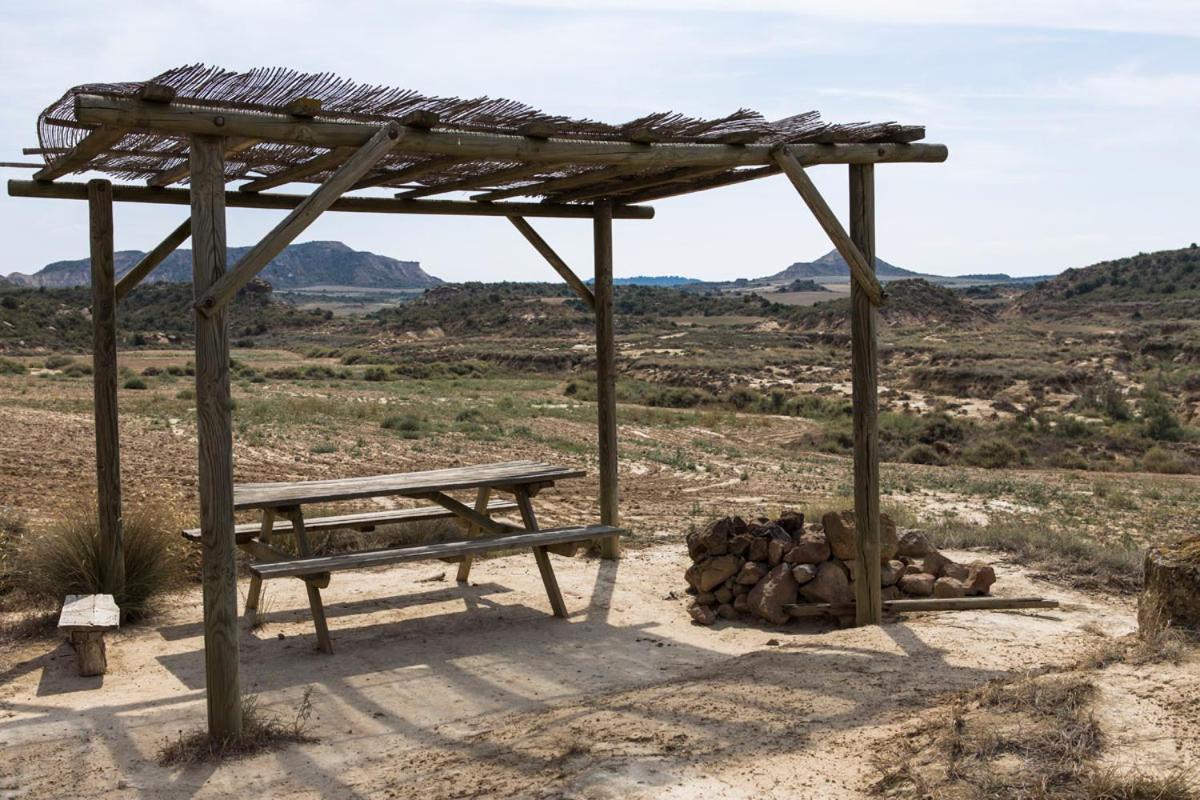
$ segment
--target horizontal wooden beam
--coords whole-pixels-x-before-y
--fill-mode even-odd
[[[164,187],[182,180],[190,174],[190,159],[185,152],[181,163],[175,167],[146,180],[147,185],[153,187]],[[255,139],[237,139],[229,141],[225,151],[226,160],[249,149],[259,142]]]
[[[644,171],[644,167],[636,166],[616,165],[595,170],[546,180],[531,184],[492,191],[472,196],[471,201],[488,202],[519,196],[547,195],[556,191],[563,191],[582,186],[594,185],[618,177],[638,172]]]
[[[847,232],[808,176],[803,167],[792,155],[785,151],[777,155],[777,163],[788,177],[842,257],[847,263],[854,282],[862,289],[874,306],[883,305],[886,295],[874,274],[874,268],[851,239]]]
[[[101,128],[91,132],[63,156],[34,174],[33,179],[41,181],[52,181],[59,177],[83,168],[90,160],[116,143],[129,131],[118,125]],[[145,104],[153,108],[155,103]]]
[[[116,285],[115,290],[116,300],[119,301],[125,296],[185,241],[191,236],[191,220],[190,215],[161,242],[141,259],[131,270],[123,275]]]
[[[1020,597],[1016,598],[981,596],[977,597],[943,598],[920,598],[883,601],[883,611],[889,612],[953,611],[958,610],[1002,610],[1048,608],[1059,608],[1059,602],[1038,597]],[[798,603],[784,606],[784,610],[792,617],[841,616],[852,616],[855,612],[855,604]]]
[[[590,310],[594,312],[596,308],[595,298],[592,292],[587,286],[570,268],[566,263],[526,220],[520,217],[508,217],[509,220],[583,300]]]
[[[617,198],[622,204],[629,204],[669,198],[711,189],[734,185],[771,176],[779,173],[780,169],[775,163],[767,166],[743,169],[732,172],[726,172],[707,179],[701,178],[682,185],[657,187],[622,195]]]
[[[612,185],[607,184],[587,186],[574,190],[560,193],[554,192],[552,198],[557,202],[571,202],[604,198],[619,199],[620,195],[646,191],[663,186],[695,181],[728,171],[727,167],[687,167],[636,179],[629,180]]]
[[[383,185],[390,183],[414,180],[422,176],[445,169],[460,161],[452,157],[437,157],[411,164],[406,167],[389,171],[385,170],[376,174],[367,176],[356,183],[352,189],[360,189]]]
[[[195,303],[196,309],[202,313],[210,315],[221,309],[238,291],[338,199],[394,148],[400,134],[400,126],[393,122],[381,126],[370,140],[360,148],[303,202],[298,205],[257,244],[247,252],[231,270],[219,278]]]
[[[482,174],[470,176],[436,185],[407,190],[396,194],[396,199],[415,199],[421,197],[494,185],[498,183],[525,178],[553,168],[555,164],[521,164],[516,166],[503,168]]]
[[[327,209],[334,212],[459,216],[593,219],[592,206],[526,202],[507,202],[483,204],[465,201],[437,200],[403,200],[375,197],[341,197]],[[86,184],[76,182],[54,183],[12,179],[8,181],[8,195],[15,197],[75,200],[87,200]],[[114,202],[191,206],[191,192],[186,188],[154,189],[137,185],[113,185]],[[225,193],[226,207],[280,210],[293,209],[308,198],[303,194],[244,193],[230,191]],[[654,208],[646,206],[623,205],[613,207],[613,219],[632,220],[646,220],[654,218]]]
[[[314,157],[294,166],[274,172],[264,177],[251,180],[239,186],[238,190],[242,192],[257,192],[301,179],[337,167],[346,161],[356,150],[351,147],[340,147]]]
[[[628,142],[545,139],[463,131],[425,130],[405,125],[397,147],[398,151],[507,162],[641,165],[645,167],[762,165],[771,163],[775,145],[681,144],[677,143],[637,144]],[[168,105],[143,102],[135,99],[82,94],[75,97],[75,116],[81,123],[130,128],[174,134],[195,134],[237,136],[323,147],[360,146],[372,136],[378,125],[367,122],[304,120],[289,116],[241,110],[188,107],[180,103]],[[947,158],[946,146],[933,144],[789,144],[788,151],[803,163],[941,162]]]

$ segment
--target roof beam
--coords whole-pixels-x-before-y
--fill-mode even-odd
[[[587,286],[570,268],[566,263],[523,217],[508,217],[509,220],[547,261],[564,280],[580,297],[591,311],[595,312],[596,306],[595,298],[591,290]]]
[[[310,225],[337,199],[393,149],[399,139],[401,126],[392,122],[379,128],[374,136],[345,162],[329,179],[294,209],[262,240],[243,256],[231,270],[219,278],[195,303],[196,309],[206,315],[211,315],[221,309],[234,295],[243,286]]]
[[[595,170],[547,180],[538,183],[498,190],[472,196],[471,201],[488,202],[517,196],[544,195],[557,191],[575,188],[581,186],[593,185],[616,177],[644,171],[643,166],[633,166],[616,165]]]
[[[414,199],[430,195],[476,188],[502,182],[524,178],[552,168],[556,164],[521,165],[495,170],[486,174],[470,176],[441,184],[409,190],[395,194],[396,199]]]
[[[161,242],[141,259],[133,268],[120,278],[115,287],[115,294],[117,302],[122,299],[185,241],[191,236],[191,220],[190,215]]]
[[[120,126],[110,126],[93,130],[64,155],[53,163],[46,166],[33,175],[34,179],[40,181],[52,181],[71,172],[80,170],[93,158],[118,142],[129,130]]]
[[[438,200],[400,200],[378,197],[341,197],[328,207],[328,211],[338,212],[458,216],[593,219],[591,206],[527,202],[508,202],[484,204],[464,201]],[[87,200],[86,184],[75,182],[51,183],[13,179],[8,181],[8,195],[15,197],[78,200]],[[112,186],[114,202],[190,206],[190,190],[183,188],[167,188],[157,189],[128,184]],[[226,207],[283,210],[291,210],[306,200],[306,196],[297,194],[247,193],[228,191],[225,195]],[[654,217],[654,209],[647,206],[614,206],[613,219],[646,220]]]
[[[607,187],[593,185],[562,193],[554,192],[553,199],[557,202],[569,202],[602,198],[614,198],[619,200],[619,195],[693,180],[727,172],[729,168],[723,167],[690,167],[650,176]]]
[[[617,197],[615,201],[623,204],[638,203],[651,200],[663,199],[755,180],[776,174],[781,170],[776,164],[730,172],[724,171],[710,179],[705,179],[675,187],[653,188]]]
[[[790,180],[849,267],[854,281],[863,291],[874,306],[881,306],[887,296],[875,276],[873,268],[856,244],[852,240],[804,170],[803,166],[788,153],[782,152],[777,155],[777,163]]]
[[[242,192],[256,192],[298,180],[339,166],[349,158],[356,151],[352,147],[339,147],[294,166],[273,173],[265,177],[252,180],[239,186],[238,190]]]
[[[397,170],[383,172],[363,178],[354,185],[353,189],[359,189],[372,187],[394,182],[400,182],[412,180],[427,174],[441,170],[460,162],[454,157],[436,157],[424,161],[418,162]]]
[[[147,185],[153,187],[164,187],[182,180],[190,174],[190,159],[185,152],[182,162],[178,166],[146,180]],[[255,139],[237,139],[230,142],[225,151],[226,159],[245,151],[257,144],[259,140]]]
[[[771,163],[775,145],[740,145],[663,143],[646,145],[626,142],[547,139],[463,131],[425,130],[406,125],[403,129],[396,149],[406,152],[456,156],[463,159],[538,163],[556,162],[583,165],[619,164],[650,169],[680,166],[763,165]],[[304,120],[282,115],[233,109],[187,107],[178,102],[170,105],[148,103],[135,99],[82,94],[75,96],[75,115],[81,123],[124,127],[169,133],[237,136],[326,147],[361,146],[373,135],[378,125],[367,122]],[[799,144],[786,147],[803,164],[830,163],[943,162],[948,154],[945,146],[932,144]]]

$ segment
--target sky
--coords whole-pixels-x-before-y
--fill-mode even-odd
[[[747,106],[773,119],[815,108],[829,121],[893,121],[927,126],[927,141],[945,143],[951,155],[944,164],[884,164],[876,169],[877,253],[898,266],[943,275],[988,272],[1041,275],[1145,251],[1181,247],[1200,238],[1196,194],[1200,179],[1200,3],[1195,0],[989,0],[740,0],[510,0],[382,2],[297,0],[4,3],[0,10],[0,73],[6,76],[0,108],[0,161],[29,161],[20,148],[36,145],[36,115],[73,84],[147,79],[173,66],[201,62],[239,70],[260,66],[287,66],[441,95],[509,97],[554,113],[618,122],[665,109],[697,116],[719,116]],[[615,222],[615,275],[681,275],[713,280],[765,275],[824,254],[831,246],[785,178],[779,177],[658,202],[656,220]],[[499,219],[332,214],[325,214],[297,240],[338,239],[357,249],[420,262],[428,272],[448,280],[555,280],[555,275],[512,226]],[[48,262],[87,256],[86,203],[12,198],[0,196],[1,274],[36,271]],[[148,250],[180,222],[184,208],[117,205],[116,248]],[[547,219],[534,225],[580,274],[591,273],[590,223]],[[252,245],[276,223],[283,212],[229,209],[229,245]],[[821,165],[809,171],[833,208],[845,219],[847,168]],[[26,178],[32,171],[6,169],[0,178]]]

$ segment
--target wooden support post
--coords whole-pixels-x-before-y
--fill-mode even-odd
[[[861,281],[853,281],[851,290],[852,395],[854,448],[854,490],[856,529],[856,555],[859,566],[855,587],[855,618],[857,626],[879,624],[882,618],[880,551],[879,451],[878,429],[876,309],[868,291]],[[850,165],[850,237],[874,277],[875,246],[873,165]]]
[[[122,533],[122,507],[117,393],[118,367],[117,363],[112,198],[112,185],[106,180],[88,181],[93,334],[93,368],[98,516],[100,547],[105,571],[101,589],[103,593],[122,597],[125,583]]]
[[[478,489],[474,510],[479,515],[488,515],[488,506],[491,494],[491,487],[484,486]],[[473,559],[472,555],[465,555],[459,563],[456,578],[457,582],[464,583],[468,582]],[[467,522],[466,527],[468,535],[477,535],[481,530],[478,525]]]
[[[593,290],[596,316],[597,394],[599,474],[600,486],[600,514],[602,524],[619,526],[618,497],[618,453],[616,411],[616,388],[613,293],[612,203],[601,201],[594,205],[594,253],[595,269]],[[616,559],[620,557],[620,541],[617,536],[601,539],[601,554],[603,558]]]
[[[208,314],[195,313],[195,358],[200,512],[202,535],[202,575],[206,684],[209,734],[215,739],[232,739],[241,736],[242,724],[238,642],[237,591],[233,502],[233,468],[228,326],[224,308]],[[201,297],[226,273],[225,201],[222,136],[195,135],[191,137],[190,158],[194,296]]]
[[[319,651],[332,655],[332,645],[319,588],[328,587],[329,573],[319,573],[303,577],[317,636]],[[298,551],[303,559],[313,555],[311,546],[305,528],[302,510],[299,506],[282,509],[291,521]]]
[[[252,575],[244,609],[244,614],[247,624],[253,628],[259,611],[263,594],[262,578],[257,575]],[[258,540],[263,546],[270,547],[274,528],[275,510],[267,507],[264,511]]]
[[[563,619],[567,618],[568,613],[549,558],[548,548],[544,546],[533,546],[533,550],[538,568],[543,581],[554,616]],[[524,526],[527,531],[536,531],[540,529],[530,498],[528,491],[525,487],[516,487],[515,494]]]

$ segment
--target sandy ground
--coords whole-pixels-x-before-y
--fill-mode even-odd
[[[551,617],[532,556],[518,555],[477,562],[469,588],[455,585],[451,566],[434,563],[336,575],[325,595],[336,653],[318,654],[299,580],[268,583],[266,625],[241,637],[243,685],[271,712],[290,718],[310,686],[314,711],[309,731],[317,741],[218,765],[164,768],[154,761],[162,743],[205,722],[199,590],[185,593],[156,621],[111,636],[109,673],[101,678],[79,678],[71,649],[57,640],[26,641],[0,651],[0,798],[271,797],[474,797],[665,798],[857,797],[875,776],[870,758],[915,715],[939,705],[949,693],[1037,665],[1070,663],[1108,636],[1134,630],[1133,609],[1126,603],[1086,596],[1038,582],[1017,566],[1003,566],[998,594],[1052,596],[1064,605],[1047,612],[973,612],[915,615],[874,628],[840,630],[816,621],[771,629],[725,623],[706,629],[689,623],[682,591],[686,552],[666,544],[630,552],[621,562],[554,558],[571,617],[564,621]],[[1199,764],[1198,720],[1165,713],[1163,699],[1200,698],[1200,670],[1193,664],[1134,677],[1113,667],[1115,762]]]

